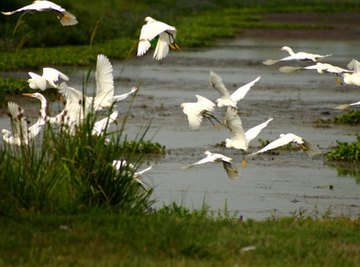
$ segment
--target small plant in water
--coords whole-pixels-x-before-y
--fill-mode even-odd
[[[351,143],[337,141],[337,146],[333,149],[327,153],[325,155],[326,159],[330,161],[338,161],[355,162],[359,162],[360,160],[360,138],[358,135],[355,142]]]
[[[334,122],[340,124],[345,124],[356,125],[360,124],[360,111],[358,111],[352,110],[348,112],[337,116],[335,117]]]

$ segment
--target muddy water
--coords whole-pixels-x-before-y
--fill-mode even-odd
[[[162,159],[150,159],[144,164],[154,164],[154,168],[142,179],[155,188],[153,196],[157,202],[156,206],[176,202],[190,208],[200,208],[205,202],[215,211],[226,208],[244,218],[263,219],[273,215],[282,216],[298,210],[306,210],[307,214],[322,214],[329,211],[334,215],[356,216],[360,214],[360,186],[353,177],[340,177],[335,169],[324,164],[323,155],[311,159],[299,151],[282,151],[277,155],[261,155],[249,161],[245,169],[241,168],[241,152],[213,146],[228,137],[229,133],[227,129],[214,129],[206,120],[198,131],[189,131],[185,117],[180,108],[180,103],[195,101],[195,93],[215,100],[219,95],[209,84],[209,71],[214,70],[221,75],[228,89],[233,90],[259,76],[260,80],[239,104],[242,115],[243,127],[247,129],[264,121],[270,116],[275,117],[272,123],[260,134],[259,138],[273,140],[281,133],[291,132],[302,136],[319,147],[324,153],[338,141],[353,141],[360,132],[360,127],[332,125],[319,126],[315,120],[333,118],[337,114],[332,108],[337,105],[360,100],[360,88],[338,86],[331,75],[320,75],[315,72],[303,72],[291,74],[280,73],[277,69],[283,65],[265,66],[260,61],[271,58],[279,58],[286,55],[278,49],[285,44],[297,50],[333,55],[327,62],[344,67],[353,58],[358,58],[356,52],[360,42],[322,41],[289,41],[250,39],[238,39],[233,41],[222,41],[209,50],[173,52],[163,63],[152,61],[151,54],[124,62],[114,62],[114,74],[118,92],[123,92],[138,82],[143,83],[131,111],[131,116],[127,125],[127,134],[134,137],[151,122],[151,127],[146,137],[167,146],[168,154]],[[182,167],[201,159],[205,150],[222,153],[232,157],[240,172],[240,178],[233,180],[229,179],[220,164],[209,164],[185,170]],[[86,71],[68,69],[72,86],[81,88],[82,77]],[[124,102],[118,108],[125,113],[129,102]],[[0,120],[0,126],[9,127],[6,117]],[[250,151],[257,149],[258,141],[254,140]],[[221,110],[217,110],[216,114],[220,119],[223,115]],[[62,108],[56,104],[52,109]]]

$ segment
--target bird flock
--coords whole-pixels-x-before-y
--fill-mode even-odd
[[[132,87],[129,92],[119,95],[114,95],[114,84],[112,64],[104,54],[97,55],[95,78],[96,84],[96,91],[94,96],[88,96],[83,92],[68,85],[71,81],[67,75],[51,67],[44,67],[41,75],[29,71],[28,82],[30,89],[38,91],[24,94],[26,96],[37,98],[41,103],[38,120],[29,127],[23,108],[14,102],[8,102],[8,111],[10,119],[12,132],[6,129],[2,129],[3,139],[6,143],[18,146],[27,145],[36,137],[47,123],[59,125],[66,128],[67,132],[72,135],[76,134],[78,128],[90,113],[106,110],[110,113],[107,117],[95,122],[92,132],[93,135],[100,135],[104,133],[111,123],[115,122],[118,115],[117,104],[137,92],[138,86]],[[269,125],[274,118],[269,117],[264,122],[245,131],[242,125],[240,114],[239,104],[251,89],[260,81],[261,77],[257,77],[232,92],[227,89],[220,75],[210,70],[209,80],[212,87],[219,93],[219,97],[213,101],[201,95],[195,95],[197,102],[180,103],[180,106],[187,119],[190,130],[196,130],[200,128],[203,121],[208,120],[214,128],[226,127],[229,131],[229,137],[224,140],[225,149],[241,151],[242,155],[242,166],[246,167],[246,159],[290,143],[296,144],[309,155],[313,156],[321,153],[318,147],[301,137],[293,133],[281,133],[278,138],[256,151],[249,152],[249,143],[257,137],[263,129]],[[310,62],[314,65],[296,67],[290,66],[283,66],[279,70],[285,73],[290,73],[305,70],[315,70],[319,73],[330,73],[335,75],[337,80],[346,84],[360,86],[360,63],[353,59],[345,69],[319,61],[331,56],[330,54],[324,55],[313,54],[304,52],[294,52],[289,46],[285,46],[280,49],[286,52],[290,55],[276,60],[272,59],[264,60],[263,64],[270,66],[280,62],[299,61]],[[137,49],[137,56],[143,56],[150,50],[153,40],[157,40],[153,56],[156,61],[165,59],[170,49],[181,49],[175,42],[177,32],[175,27],[147,16],[141,29]],[[11,15],[19,12],[36,11],[49,11],[55,13],[63,26],[73,26],[78,23],[77,18],[60,6],[48,1],[38,0],[29,5],[10,12],[1,12],[5,15]],[[213,153],[208,150],[203,153],[207,156],[185,167],[186,169],[211,162],[221,162],[229,178],[233,179],[239,176],[239,171],[232,165],[233,159],[220,153]],[[48,88],[55,88],[63,97],[65,101],[63,109],[58,115],[52,116],[46,112],[47,103],[46,98],[40,93]],[[118,170],[126,165],[133,173],[133,178],[146,190],[146,185],[140,180],[140,176],[151,168],[151,166],[137,173],[134,166],[122,159],[115,159],[112,163],[113,167]],[[220,109],[223,115],[222,119],[216,118],[214,114],[215,109]],[[341,109],[355,105],[359,106],[360,102],[342,105]]]

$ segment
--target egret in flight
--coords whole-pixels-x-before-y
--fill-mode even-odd
[[[209,151],[205,151],[204,153],[206,157],[196,162],[185,167],[185,169],[187,169],[197,165],[208,163],[222,162],[224,168],[227,174],[230,179],[234,179],[238,177],[239,173],[237,169],[233,167],[231,163],[232,159],[232,158],[219,153],[213,153]]]
[[[228,148],[233,148],[242,150],[246,151],[248,148],[250,142],[257,137],[260,133],[273,119],[272,117],[260,124],[251,128],[245,132],[242,126],[241,120],[236,110],[228,106],[228,108],[225,115],[224,124],[230,131],[232,137],[225,140],[225,146]]]
[[[43,71],[42,75],[38,75],[38,74],[32,72],[28,72],[31,78],[27,80],[31,89],[39,89],[43,91],[48,88],[50,87],[55,88],[57,88],[57,84],[58,80],[69,81],[69,77],[63,73],[53,68],[45,67],[44,69],[43,67]]]
[[[95,76],[96,84],[96,94],[94,98],[91,97],[90,100],[93,100],[94,104],[94,111],[105,109],[103,108],[109,108],[113,106],[115,102],[121,101],[125,99],[129,96],[133,94],[138,90],[137,86],[132,87],[130,91],[126,93],[118,95],[114,95],[114,87],[113,68],[111,63],[107,57],[102,54],[98,54],[97,59]]]
[[[316,146],[307,141],[303,138],[292,133],[288,133],[286,134],[280,134],[280,137],[267,145],[261,149],[255,152],[248,155],[248,157],[254,156],[260,153],[263,153],[267,151],[272,150],[279,147],[284,146],[288,144],[293,143],[297,144],[302,150],[310,156],[313,156],[321,153],[320,149]]]
[[[140,34],[137,52],[137,56],[142,56],[148,51],[151,46],[151,42],[154,38],[158,36],[158,38],[153,58],[157,60],[160,60],[166,57],[169,51],[169,47],[173,49],[179,49],[179,46],[175,43],[176,33],[176,28],[165,23],[154,19],[149,16],[145,18],[146,24],[142,26]]]
[[[75,16],[70,13],[60,6],[50,1],[40,0],[36,0],[31,4],[23,7],[13,11],[6,12],[2,11],[3,16],[4,15],[11,15],[15,13],[21,12],[32,11],[50,11],[56,13],[57,17],[62,25],[65,26],[69,26],[76,25],[78,22]]]
[[[237,102],[243,99],[247,93],[256,82],[260,80],[260,76],[255,79],[252,81],[240,87],[231,94],[231,95],[225,86],[221,77],[216,73],[212,71],[210,71],[210,84],[218,91],[221,96],[221,97],[216,100],[218,107],[226,106],[230,106],[234,108],[237,108]]]
[[[287,46],[284,46],[280,49],[287,52],[290,54],[290,55],[277,60],[271,59],[270,59],[263,61],[263,64],[268,65],[272,65],[281,61],[290,61],[294,60],[301,61],[312,61],[315,63],[322,59],[322,58],[331,56],[331,54],[324,55],[308,53],[306,52],[297,52],[295,53],[291,48]]]
[[[336,107],[335,108],[335,109],[340,110],[344,110],[350,108],[351,106],[355,106],[360,105],[360,101],[356,102],[348,104],[343,104]]]
[[[183,111],[187,116],[190,130],[195,130],[199,128],[201,124],[203,118],[207,118],[212,124],[215,127],[217,127],[211,119],[215,119],[220,125],[221,123],[210,113],[214,110],[215,106],[215,103],[214,103],[210,100],[202,96],[198,95],[196,95],[198,101],[196,102],[187,103],[183,103],[180,105],[183,110]]]

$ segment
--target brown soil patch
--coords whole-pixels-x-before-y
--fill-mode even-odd
[[[305,23],[319,27],[316,29],[245,29],[241,31],[241,36],[260,38],[275,39],[281,38],[288,39],[325,39],[334,40],[338,39],[349,40],[360,40],[360,14],[356,13],[275,13],[273,14],[265,14],[262,19],[264,23],[285,23],[294,24]]]

